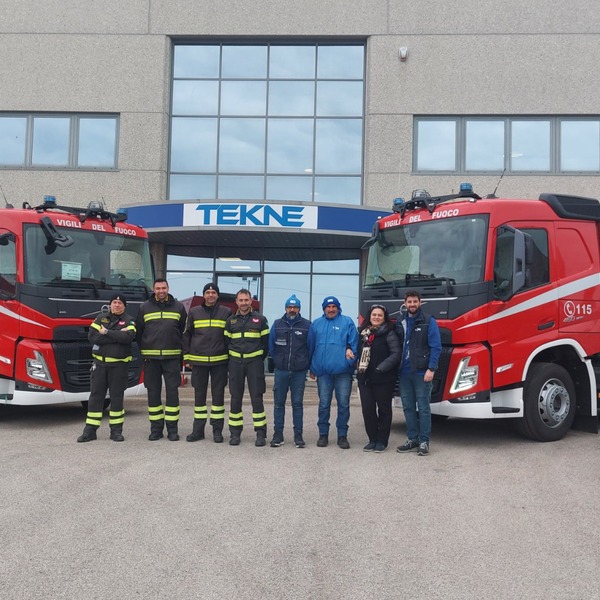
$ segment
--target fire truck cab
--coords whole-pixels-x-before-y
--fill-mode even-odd
[[[128,301],[127,312],[135,317],[140,303],[146,300],[153,283],[153,272],[147,236],[142,229],[126,222],[126,215],[107,212],[99,203],[91,203],[86,209],[58,206],[54,197],[45,196],[43,204],[33,208],[26,202],[21,210],[8,205],[0,211],[0,403],[32,405],[84,401],[88,399],[92,358],[87,337],[90,323],[102,310],[107,311],[111,296],[116,292],[124,294]],[[134,344],[134,359],[130,364],[128,395],[138,392],[141,369],[139,351]]]
[[[598,399],[600,370],[600,203],[594,199],[555,194],[541,194],[538,200],[479,197],[469,184],[462,184],[460,193],[434,197],[420,190],[409,201],[395,200],[394,213],[377,221],[371,239],[364,245],[367,255],[361,301],[362,315],[373,302],[384,304],[393,317],[401,317],[405,291],[416,290],[421,294],[425,311],[437,318],[444,348],[434,380],[431,404],[432,414],[472,419],[493,418],[513,418],[521,434],[539,441],[560,440],[573,425],[588,431],[598,432]]]

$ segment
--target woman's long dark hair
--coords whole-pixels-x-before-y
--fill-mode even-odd
[[[391,320],[388,313],[387,309],[383,305],[377,304],[373,304],[369,309],[363,323],[359,328],[359,332],[363,331],[367,328],[371,326],[371,314],[374,309],[379,309],[383,310],[384,314],[384,322],[382,326],[387,324],[388,326],[391,325]]]

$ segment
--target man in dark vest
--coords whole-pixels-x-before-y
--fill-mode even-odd
[[[396,328],[403,350],[402,361],[400,367],[400,391],[407,428],[407,441],[396,449],[401,453],[416,451],[420,457],[428,455],[431,430],[431,412],[430,407],[432,383],[442,349],[439,329],[435,319],[421,310],[421,297],[418,291],[407,291],[405,295],[405,305],[407,312],[403,319],[398,321]]]

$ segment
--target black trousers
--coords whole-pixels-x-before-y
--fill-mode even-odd
[[[121,362],[113,363],[108,367],[95,360],[91,370],[90,389],[86,424],[98,428],[100,424],[104,407],[104,403],[108,392],[110,396],[109,425],[122,427],[124,419],[124,392],[127,387],[128,379],[128,363]]]
[[[258,358],[244,361],[229,358],[229,387],[231,398],[230,414],[228,423],[231,431],[241,431],[243,427],[242,402],[245,389],[245,383],[247,380],[251,403],[254,429],[266,431],[267,422],[263,399],[263,395],[266,389],[263,358]]]
[[[224,404],[225,388],[227,384],[228,368],[227,362],[217,364],[202,366],[192,365],[192,371],[191,382],[194,389],[195,404],[194,418],[206,420],[208,415],[206,409],[208,384],[210,377],[211,393],[211,408],[210,419],[211,425],[222,425],[224,420]]]
[[[147,390],[149,414],[152,420],[159,420],[165,416],[162,407],[162,380],[164,376],[166,392],[166,420],[174,422],[178,421],[179,417],[179,397],[178,390],[181,383],[181,359],[178,357],[171,359],[144,359],[143,365],[144,377],[144,383]]]
[[[381,442],[387,447],[391,428],[392,416],[392,399],[395,386],[395,381],[384,383],[378,385],[368,384],[359,380],[358,385],[360,396],[365,429],[370,442]]]

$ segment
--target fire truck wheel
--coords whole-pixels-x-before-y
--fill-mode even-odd
[[[526,380],[524,390],[524,417],[517,420],[517,429],[524,436],[534,440],[545,442],[560,440],[570,428],[575,416],[576,406],[575,387],[569,374],[565,368],[552,363],[537,363],[532,366]]]

